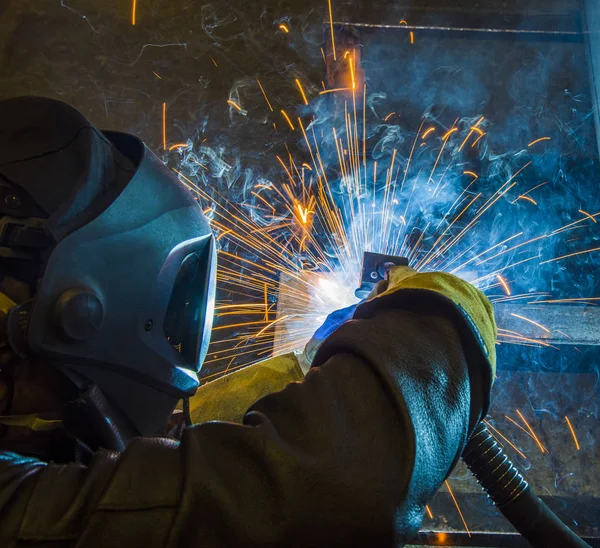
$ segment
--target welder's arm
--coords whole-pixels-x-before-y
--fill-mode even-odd
[[[105,546],[208,546],[212,547],[253,546],[395,546],[416,531],[422,519],[424,504],[448,475],[482,409],[482,385],[477,371],[469,371],[461,338],[451,319],[409,310],[383,309],[367,319],[353,320],[334,332],[319,352],[321,366],[311,370],[305,379],[256,402],[245,416],[244,425],[213,422],[186,429],[181,443],[160,439],[138,439],[120,456],[98,455],[90,467],[49,465],[20,471],[16,462],[12,479],[4,479],[0,489],[0,536],[10,540],[1,544],[9,547],[17,536],[24,540],[56,539],[56,546]]]

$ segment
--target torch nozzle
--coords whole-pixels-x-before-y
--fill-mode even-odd
[[[365,298],[374,288],[377,283],[386,279],[389,271],[393,266],[408,266],[409,263],[407,258],[398,256],[368,252],[364,252],[361,273],[360,286],[356,289],[355,294],[358,298]]]

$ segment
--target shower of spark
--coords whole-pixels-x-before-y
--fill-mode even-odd
[[[316,118],[306,121],[280,110],[290,129],[302,139],[303,159],[298,159],[287,148],[287,156],[274,157],[281,178],[257,179],[243,200],[230,202],[216,189],[205,189],[184,172],[177,170],[180,179],[207,204],[220,249],[218,277],[221,298],[216,309],[216,336],[205,363],[217,369],[223,363],[228,371],[272,355],[275,343],[277,353],[300,350],[330,312],[357,302],[353,291],[358,283],[363,252],[367,251],[408,257],[411,266],[420,271],[442,270],[461,276],[485,291],[493,302],[524,301],[531,303],[558,302],[550,292],[515,293],[510,288],[524,264],[541,265],[596,251],[595,247],[553,257],[551,243],[574,230],[595,225],[600,212],[579,216],[575,222],[536,234],[528,234],[508,223],[501,237],[492,238],[486,227],[497,217],[497,207],[510,204],[544,184],[528,189],[519,189],[530,163],[524,155],[516,155],[506,177],[485,178],[481,164],[476,172],[466,159],[486,135],[484,118],[458,121],[445,128],[424,118],[403,150],[393,149],[387,158],[370,159],[368,153],[367,89],[349,91],[345,99],[334,98],[340,114],[327,130]],[[514,314],[514,329],[499,329],[499,343],[556,348],[545,341],[524,336],[518,331],[525,321],[550,334],[552,326],[544,326],[524,316]],[[277,314],[277,304],[285,303],[285,314]],[[580,302],[580,297],[559,302]],[[265,89],[259,84],[261,93],[266,97]],[[590,304],[596,296],[584,300]]]
[[[276,131],[264,150],[273,150],[271,166],[251,171],[243,179],[223,177],[228,167],[211,147],[180,143],[167,148],[178,152],[177,177],[197,196],[211,222],[219,250],[217,278],[218,290],[212,341],[205,364],[203,382],[274,355],[301,351],[329,313],[357,302],[354,291],[359,282],[364,251],[406,257],[417,271],[448,271],[476,285],[495,303],[515,303],[515,313],[506,314],[498,334],[498,344],[560,351],[553,343],[555,333],[572,340],[553,320],[536,312],[544,306],[567,303],[584,307],[597,306],[600,299],[573,285],[579,293],[564,294],[551,275],[585,264],[600,248],[592,246],[600,214],[586,203],[564,202],[564,212],[556,211],[558,183],[543,170],[544,178],[537,179],[541,158],[553,157],[557,139],[546,136],[507,144],[507,150],[497,150],[496,120],[490,120],[478,113],[444,119],[429,112],[408,129],[401,104],[387,104],[378,112],[375,91],[367,90],[359,52],[339,43],[336,53],[331,4],[329,0],[330,45],[320,52],[326,66],[345,71],[343,76],[315,84],[303,73],[287,78],[291,105],[265,77],[256,75],[244,94],[231,94],[226,101],[232,121],[259,111],[261,123]],[[538,417],[520,403],[514,419],[496,408],[485,422],[496,440],[529,466],[537,459],[555,457],[557,452]],[[445,483],[468,534],[470,530],[449,482]],[[572,423],[564,416],[577,451],[580,445]],[[425,509],[430,519],[440,514],[435,507]],[[163,104],[163,147],[167,145]],[[281,24],[278,29],[288,35],[291,27]]]

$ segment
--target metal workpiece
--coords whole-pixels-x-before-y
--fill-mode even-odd
[[[600,307],[593,305],[561,304],[536,304],[534,300],[529,304],[503,303],[494,303],[494,311],[498,327],[506,332],[510,331],[517,332],[525,338],[551,345],[584,346],[600,346]]]

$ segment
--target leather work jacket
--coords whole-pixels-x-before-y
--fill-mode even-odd
[[[451,471],[487,405],[491,380],[467,326],[445,300],[433,298],[427,305],[375,306],[339,328],[323,343],[305,379],[294,360],[251,367],[200,388],[192,403],[192,417],[201,423],[185,429],[179,441],[165,438],[138,438],[123,453],[97,452],[88,464],[55,464],[5,451],[0,453],[0,546],[8,548],[137,547],[297,547],[400,546],[419,530],[426,503]]]

